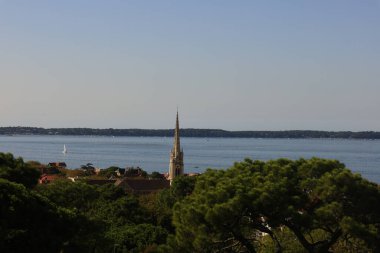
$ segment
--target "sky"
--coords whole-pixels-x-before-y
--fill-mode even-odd
[[[124,128],[167,129],[175,126],[175,114],[178,106],[181,128],[214,128],[230,130],[323,130],[380,131],[380,0],[290,0],[234,1],[212,0],[170,1],[72,0],[58,1],[0,0],[0,126]]]

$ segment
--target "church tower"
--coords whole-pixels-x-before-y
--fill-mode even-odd
[[[177,176],[185,174],[184,173],[183,150],[180,147],[179,123],[178,113],[177,109],[176,124],[174,136],[174,142],[173,147],[170,154],[169,173],[169,177],[167,178],[171,181]]]

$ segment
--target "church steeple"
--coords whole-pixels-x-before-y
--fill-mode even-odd
[[[174,146],[173,144],[174,149],[174,153],[177,154],[181,151],[180,148],[180,142],[179,127],[179,123],[178,110],[177,108],[176,123],[174,138]]]
[[[176,120],[176,124],[174,134],[174,140],[173,147],[170,154],[169,172],[169,176],[168,179],[172,181],[176,176],[183,175],[184,173],[183,152],[181,149],[180,144],[180,136],[179,121],[178,110],[177,108]]]

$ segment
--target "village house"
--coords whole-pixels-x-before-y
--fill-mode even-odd
[[[49,164],[48,162],[48,167],[51,168],[58,168],[56,169],[63,168],[63,169],[67,168],[67,166],[65,162],[50,162]]]
[[[153,172],[151,178],[147,177],[147,173],[139,167],[115,168],[114,173],[116,174],[107,179],[88,178],[84,180],[87,184],[96,185],[113,184],[117,187],[121,187],[126,192],[133,194],[147,194],[156,192],[165,189],[170,188],[171,183],[174,178],[184,175],[189,176],[194,176],[199,175],[196,173],[184,174],[184,161],[183,163],[184,154],[180,144],[180,134],[178,114],[177,111],[176,124],[174,135],[174,140],[173,147],[170,153],[169,169],[168,173],[162,174],[158,172]],[[89,175],[98,174],[102,171],[96,168],[90,163],[81,166],[81,170],[86,172]],[[74,182],[81,178],[77,176],[68,178]],[[51,166],[62,166],[64,163],[51,163]],[[43,178],[48,182],[49,178]]]
[[[42,174],[39,179],[39,184],[47,184],[52,182],[60,178],[62,178],[61,176],[54,174],[55,175],[46,174]]]

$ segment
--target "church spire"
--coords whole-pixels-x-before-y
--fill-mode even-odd
[[[174,150],[173,149],[174,153],[174,154],[178,155],[181,150],[180,149],[180,142],[179,127],[179,123],[178,110],[177,108],[176,120],[176,124],[174,138],[174,146],[173,144]]]
[[[180,136],[179,121],[178,110],[177,108],[176,120],[176,124],[174,132],[174,140],[173,147],[170,154],[169,172],[169,176],[168,179],[172,181],[176,176],[182,175],[185,173],[184,172],[183,151],[181,150],[180,145]]]

